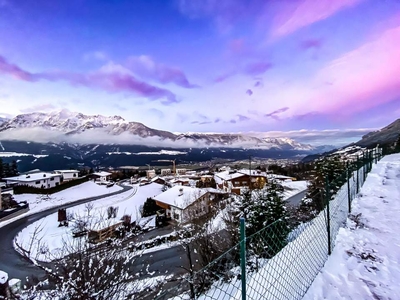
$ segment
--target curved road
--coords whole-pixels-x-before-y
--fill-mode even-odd
[[[16,251],[14,250],[13,243],[14,237],[23,229],[34,222],[51,214],[56,212],[61,208],[68,208],[91,201],[97,200],[119,194],[132,189],[130,186],[121,186],[122,190],[104,195],[86,198],[70,203],[47,209],[22,218],[15,221],[0,228],[0,270],[7,272],[9,274],[9,278],[19,278],[24,284],[26,277],[34,276],[42,278],[46,275],[41,269],[35,266]]]

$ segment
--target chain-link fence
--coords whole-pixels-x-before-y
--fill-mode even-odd
[[[335,245],[335,239],[340,227],[344,225],[348,215],[351,211],[351,203],[359,191],[372,167],[382,156],[382,151],[378,149],[372,149],[347,160],[346,168],[342,174],[330,181],[326,180],[324,187],[311,196],[319,198],[324,207],[312,220],[293,227],[288,220],[278,220],[250,236],[245,237],[245,220],[241,218],[240,242],[204,268],[197,271],[190,270],[187,276],[170,288],[159,293],[155,299],[213,299],[217,300],[234,299],[301,299],[304,295],[323,266]]]

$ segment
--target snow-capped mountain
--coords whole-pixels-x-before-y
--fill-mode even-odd
[[[155,140],[160,142],[159,146],[162,146],[169,142],[171,146],[188,147],[229,147],[263,149],[288,150],[309,151],[315,150],[313,146],[299,143],[288,138],[259,138],[241,134],[209,133],[190,133],[176,134],[166,131],[150,128],[141,123],[127,121],[120,116],[85,115],[81,113],[71,112],[67,110],[62,110],[58,112],[46,113],[32,113],[19,115],[14,118],[4,122],[0,126],[0,132],[5,133],[19,129],[37,128],[60,133],[63,142],[69,142],[68,137],[73,137],[85,133],[96,132],[93,130],[102,130],[101,135],[102,141],[106,140],[109,135],[111,143],[128,144],[138,143],[138,140],[132,141],[135,136],[141,138],[140,143],[146,145],[155,145]],[[120,136],[123,134],[128,134],[127,139],[120,139],[118,142],[112,141],[111,137]],[[147,137],[152,137],[151,142],[146,143]],[[81,139],[80,143],[85,144]],[[93,139],[88,143],[93,143]]]
[[[141,137],[156,136],[160,136],[164,138],[173,138],[176,136],[169,132],[152,129],[141,123],[135,122],[128,122],[120,116],[115,116],[107,117],[99,115],[85,115],[81,113],[77,113],[66,110],[62,110],[58,112],[47,113],[32,113],[19,115],[12,119],[7,121],[0,125],[0,132],[17,128],[39,128],[58,131],[62,132],[68,135],[81,133],[93,129],[104,129],[106,133],[113,135],[118,135],[124,132],[128,132]]]

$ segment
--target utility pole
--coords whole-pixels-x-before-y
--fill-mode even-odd
[[[251,178],[252,180],[251,174],[252,176],[251,171],[251,158],[252,158],[250,154],[249,159],[249,189],[252,190],[252,182]]]

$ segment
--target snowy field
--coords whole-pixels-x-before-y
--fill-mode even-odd
[[[29,248],[32,235],[36,228],[40,228],[39,238],[41,238],[40,245],[35,243],[31,251],[31,257],[36,260],[47,260],[49,259],[40,254],[39,247],[44,245],[48,248],[50,252],[56,255],[64,242],[70,243],[73,239],[72,234],[72,225],[68,227],[58,227],[57,218],[58,214],[54,213],[30,225],[21,231],[14,240],[25,249]],[[133,189],[120,194],[100,199],[89,203],[93,205],[90,214],[92,216],[103,216],[106,218],[107,212],[107,208],[111,206],[118,207],[118,211],[115,220],[119,220],[125,215],[131,215],[131,221],[140,221],[140,214],[139,209],[144,203],[148,197],[153,197],[162,192],[163,185],[152,183],[152,184],[141,186],[135,185]],[[86,216],[88,204],[83,204],[67,209],[67,214],[77,217]]]
[[[82,199],[90,197],[94,197],[98,196],[105,195],[118,191],[122,189],[120,186],[116,185],[108,188],[104,185],[98,185],[93,182],[86,182],[81,184],[50,195],[27,194],[13,195],[14,199],[18,202],[22,201],[26,201],[29,205],[29,211],[16,217],[6,221],[0,222],[0,227],[10,223],[17,219],[27,216],[45,209],[51,208],[57,206],[64,204],[69,203]]]
[[[356,222],[348,219],[346,228],[340,228],[336,241],[336,246],[324,267],[314,281],[304,298],[305,300],[321,299],[400,299],[400,218],[400,154],[396,154],[385,157],[373,168],[360,192],[359,197],[353,201],[352,216],[358,216]]]

